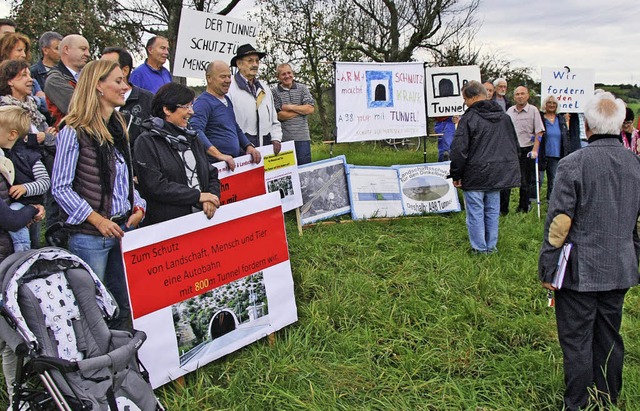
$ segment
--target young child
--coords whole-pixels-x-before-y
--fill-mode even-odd
[[[0,262],[13,252],[13,245],[9,233],[11,231],[15,231],[31,223],[41,221],[45,215],[44,207],[40,204],[23,206],[20,210],[13,210],[8,206],[11,200],[10,189],[15,177],[15,172],[12,162],[4,156],[4,152],[0,149]],[[23,109],[16,106],[1,106],[0,111],[0,147],[10,149],[16,142],[20,136],[24,136],[30,130],[30,115]],[[11,349],[7,346],[5,342],[0,340],[0,351],[2,355],[2,366],[9,393],[11,398],[15,377],[17,358]],[[0,317],[0,322],[5,320]]]
[[[9,141],[0,145],[4,154],[13,164],[15,172],[15,178],[9,190],[9,194],[14,201],[9,206],[14,210],[18,210],[29,204],[43,204],[45,193],[50,189],[50,177],[41,158],[41,153],[36,149],[29,147],[26,143],[27,134],[18,136],[17,141]],[[38,222],[14,232],[10,232],[15,252],[23,251],[39,247],[40,232],[41,224]]]

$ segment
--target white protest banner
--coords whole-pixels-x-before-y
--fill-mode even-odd
[[[302,225],[344,214],[349,213],[351,209],[349,199],[348,186],[346,176],[346,157],[342,155],[335,157],[299,166],[299,172],[303,203],[300,209]]]
[[[281,152],[276,156],[274,154],[272,145],[263,146],[256,148],[261,152],[264,164],[264,168],[265,174],[264,178],[267,192],[279,192],[281,196],[283,213],[292,210],[302,205],[302,197],[295,150],[295,144],[292,140],[281,144]]]
[[[426,71],[428,117],[443,117],[457,115],[462,115],[466,109],[461,91],[464,86],[471,80],[481,81],[479,66],[455,66],[451,67],[429,67]]]
[[[196,213],[147,227],[127,232],[122,241],[123,256],[133,317],[134,327],[145,332],[149,338],[140,350],[140,356],[148,371],[154,388],[160,386],[297,321],[297,315],[284,221],[278,193],[271,193],[221,207],[210,221],[203,213]]]
[[[389,167],[361,166],[356,166],[350,165],[348,168],[348,183],[351,205],[351,214],[353,219],[362,219],[380,217],[397,217],[404,214],[403,209],[397,170]]]
[[[450,162],[435,163],[412,165],[397,165],[392,167],[398,170],[402,194],[402,198],[405,214],[439,213],[443,212],[460,211],[460,205],[456,188],[453,185],[452,179],[447,177],[450,167]]]
[[[238,157],[234,158],[235,166],[235,170],[231,172],[226,162],[223,161],[212,164],[218,169],[218,176],[221,188],[220,200],[221,206],[267,193],[264,184],[265,174],[263,162],[258,163],[252,163],[250,154]]]
[[[579,113],[584,112],[584,108],[586,104],[594,95],[594,83],[595,73],[593,69],[570,68],[566,66],[562,68],[541,68],[541,105],[549,95],[554,95],[558,103],[557,111],[561,113]]]
[[[238,46],[249,43],[256,46],[259,29],[258,23],[232,18],[218,14],[203,12],[187,8],[182,8],[177,41],[173,75],[200,79],[204,79],[206,67],[212,60],[222,60],[228,63],[235,54]]]
[[[337,143],[425,136],[427,131],[424,92],[424,63],[357,63],[337,62],[335,76]]]

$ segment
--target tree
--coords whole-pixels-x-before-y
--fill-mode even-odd
[[[174,59],[182,8],[187,7],[200,11],[204,11],[208,12],[216,7],[222,2],[224,6],[217,14],[224,15],[228,14],[241,0],[227,0],[224,2],[221,0],[129,0],[127,6],[123,8],[130,16],[132,22],[141,21],[142,30],[153,35],[161,35],[165,37],[169,40],[170,50],[170,54],[169,58],[171,70],[173,72]]]
[[[80,34],[88,40],[93,55],[97,57],[103,48],[109,46],[121,46],[134,50],[138,49],[140,41],[140,26],[123,13],[117,1],[113,0],[14,0],[12,18],[17,22],[18,30],[34,40],[38,39],[41,34],[48,31],[56,31],[63,35],[74,34]],[[37,55],[37,41],[33,41],[33,54]]]
[[[268,55],[264,60],[268,78],[275,78],[275,68],[278,63],[289,62],[297,72],[297,78],[304,83],[308,84],[316,102],[317,115],[320,119],[320,128],[324,139],[331,139],[333,131],[333,113],[331,109],[327,91],[332,86],[333,70],[332,62],[340,60],[350,61],[362,57],[359,53],[349,50],[346,46],[347,38],[343,35],[348,28],[348,8],[337,2],[330,0],[257,0],[256,2],[260,9],[257,16],[261,25],[260,41]]]
[[[344,34],[352,34],[352,41],[347,45],[350,49],[361,52],[374,62],[402,62],[411,60],[415,51],[420,49],[437,50],[450,39],[476,25],[475,14],[480,0],[365,0],[339,0],[346,5],[351,5],[352,9],[351,16],[352,30]]]

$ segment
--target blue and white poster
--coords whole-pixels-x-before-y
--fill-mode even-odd
[[[397,170],[387,167],[363,166],[356,166],[350,165],[348,168],[348,182],[351,205],[351,214],[353,219],[365,219],[379,217],[397,217],[403,215],[403,209]]]
[[[336,67],[335,80],[337,142],[353,142],[425,136],[427,130],[424,86],[425,74],[423,63],[359,63],[337,62]]]

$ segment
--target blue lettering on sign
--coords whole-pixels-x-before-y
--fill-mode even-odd
[[[366,71],[367,95],[368,108],[375,108],[394,107],[394,98],[392,76],[392,71]]]

